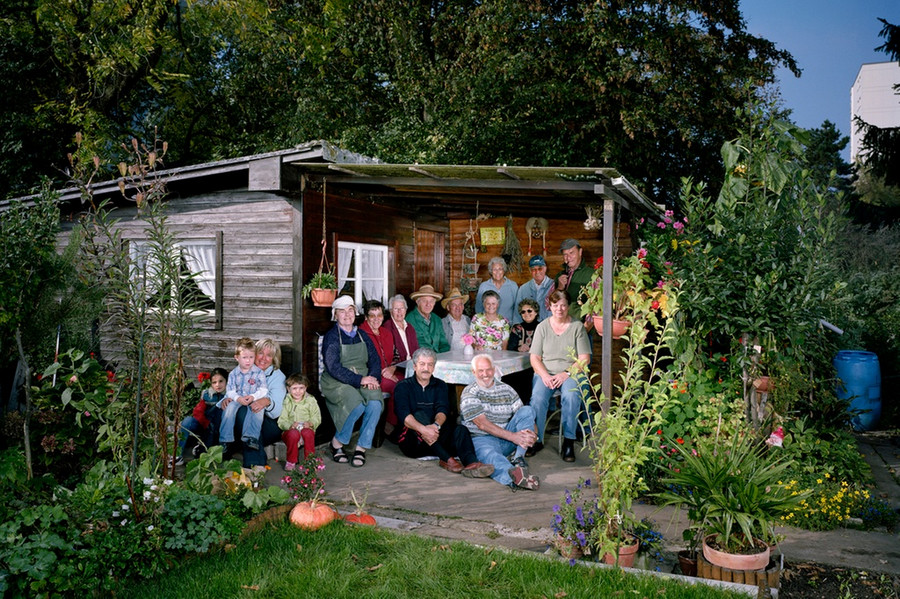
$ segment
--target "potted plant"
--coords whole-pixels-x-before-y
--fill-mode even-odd
[[[653,288],[650,281],[649,264],[646,260],[647,253],[646,249],[640,249],[635,255],[622,258],[615,269],[613,280],[613,337],[618,338],[624,335],[632,320],[631,313],[640,307],[640,302],[649,298],[657,303],[657,307],[665,304],[668,295],[659,287]],[[596,329],[602,332],[603,312],[603,290],[604,286],[602,278],[603,260],[601,256],[595,265],[595,271],[589,283],[582,288],[581,316],[593,316]]]
[[[669,470],[662,482],[667,489],[657,495],[664,505],[674,505],[686,508],[694,535],[694,543],[702,533],[703,557],[712,564],[733,570],[758,570],[767,566],[769,559],[769,545],[775,542],[774,524],[796,508],[810,492],[796,492],[784,485],[785,473],[792,467],[792,460],[776,454],[777,449],[768,449],[767,444],[743,435],[735,435],[728,444],[718,440],[698,443],[692,452],[677,444],[671,444],[679,451],[680,463]]]
[[[636,293],[628,300],[626,313],[632,322],[623,352],[625,365],[612,398],[604,397],[599,381],[586,386],[584,398],[589,413],[593,419],[593,431],[586,439],[597,484],[598,509],[603,515],[603,521],[594,529],[593,542],[599,555],[620,563],[622,551],[636,552],[638,547],[634,532],[638,524],[632,509],[633,500],[649,489],[640,471],[654,453],[652,440],[661,422],[662,409],[674,391],[669,384],[669,374],[662,366],[665,356],[672,355],[674,336],[674,319],[661,319],[677,311],[677,303],[671,283],[663,283],[660,290],[668,295],[666,310],[661,311],[657,302],[639,286],[630,287]],[[643,266],[626,266],[636,277]]]
[[[321,307],[330,307],[337,295],[337,280],[333,271],[329,269],[327,270],[319,270],[307,283],[301,290],[301,298],[306,298],[311,297],[314,305]]]
[[[556,534],[554,545],[563,557],[571,559],[577,559],[591,553],[590,540],[593,534],[593,530],[599,521],[599,515],[597,511],[597,499],[595,495],[588,499],[583,495],[588,489],[592,490],[590,479],[580,479],[573,491],[566,489],[562,500],[553,507],[551,527]]]

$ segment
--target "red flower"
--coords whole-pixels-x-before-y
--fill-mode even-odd
[[[109,383],[115,382],[115,373],[111,371],[107,371],[106,373],[107,375],[107,379]]]
[[[202,383],[203,382],[210,379],[212,375],[208,372],[200,372],[198,375],[198,381]]]
[[[603,258],[602,256],[598,258],[595,264],[595,269],[599,269],[603,264]]]
[[[680,437],[676,439],[676,442],[680,444],[684,444],[684,439]]]
[[[656,432],[657,435],[662,435],[663,433],[662,429],[658,429]]]
[[[659,302],[655,300],[651,303],[651,309],[654,310],[658,310],[659,308]]]
[[[723,356],[719,359],[723,362],[727,362],[727,357]]]

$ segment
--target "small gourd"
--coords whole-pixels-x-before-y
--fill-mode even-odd
[[[358,501],[352,488],[350,490],[351,497],[356,507],[356,511],[345,516],[344,517],[344,521],[350,523],[372,526],[376,526],[376,521],[374,517],[364,511],[368,494],[368,488],[367,486],[366,493],[361,502]]]

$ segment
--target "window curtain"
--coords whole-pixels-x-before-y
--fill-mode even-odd
[[[352,262],[354,253],[354,249],[350,248],[343,248],[339,247],[338,254],[338,289],[340,290],[344,288]]]
[[[362,250],[361,271],[360,276],[362,280],[362,289],[364,297],[369,300],[377,299],[383,303],[385,301],[384,294],[384,252],[380,251]]]
[[[216,244],[189,242],[182,242],[180,245],[183,250],[183,255],[189,269],[195,275],[194,279],[201,291],[211,300],[215,303],[217,301],[216,294]]]

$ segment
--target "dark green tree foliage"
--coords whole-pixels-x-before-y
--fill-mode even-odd
[[[772,81],[774,68],[782,63],[797,72],[793,59],[771,43],[746,32],[737,1],[673,0],[665,3],[496,0],[488,3],[471,1],[330,0],[202,2],[195,3],[104,1],[5,0],[14,3],[25,23],[3,42],[7,56],[27,56],[44,70],[21,68],[23,76],[14,108],[0,107],[0,119],[19,124],[20,138],[29,130],[58,140],[28,154],[24,148],[1,164],[6,190],[32,184],[33,172],[15,170],[26,158],[47,174],[65,154],[63,147],[75,130],[101,133],[96,147],[114,148],[126,134],[150,140],[152,126],[159,126],[171,144],[170,166],[274,149],[315,139],[337,140],[347,148],[393,161],[584,165],[614,165],[655,193],[675,189],[682,175],[714,172],[721,142],[735,135],[733,111],[760,87]],[[42,115],[40,124],[28,121],[23,114]],[[17,74],[11,68],[1,72],[8,81]],[[43,85],[46,91],[28,96]]]
[[[849,192],[852,169],[851,165],[844,160],[841,154],[849,142],[849,136],[841,136],[840,132],[832,122],[825,120],[820,127],[809,130],[809,139],[805,145],[804,160],[814,179],[825,184],[833,184],[839,191]]]

